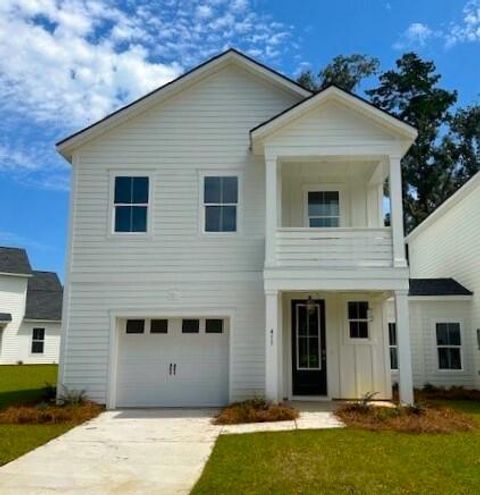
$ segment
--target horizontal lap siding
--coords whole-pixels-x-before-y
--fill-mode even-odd
[[[72,250],[70,308],[68,316],[68,337],[65,360],[65,379],[68,386],[85,388],[97,400],[105,402],[110,320],[110,310],[167,308],[188,311],[189,306],[200,306],[220,310],[228,306],[235,309],[235,327],[232,333],[232,391],[235,398],[262,392],[264,387],[264,308],[262,277],[264,254],[264,167],[261,159],[253,157],[249,149],[249,129],[294,103],[293,97],[232,66],[216,73],[167,101],[82,147],[78,153],[76,194]],[[150,237],[130,239],[109,236],[110,183],[111,169],[127,175],[129,171],[147,171],[152,178],[153,194],[149,217],[152,229]],[[242,188],[239,210],[239,233],[232,236],[207,236],[200,234],[200,173],[215,170],[237,170],[241,172]]]
[[[470,334],[465,336],[471,346],[475,361],[470,379],[475,382],[477,387],[480,387],[480,380],[477,372],[480,368],[480,356],[476,339],[476,329],[480,327],[480,189],[478,187],[409,242],[410,263],[412,277],[452,277],[465,286],[474,293],[470,307],[466,312],[471,322]]]

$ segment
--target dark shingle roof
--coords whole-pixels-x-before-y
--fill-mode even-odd
[[[12,321],[12,315],[9,313],[0,313],[0,322],[3,323]]]
[[[27,295],[25,318],[28,319],[61,321],[62,305],[63,289],[56,273],[39,271],[33,271],[33,277],[28,280]]]
[[[410,285],[409,296],[459,296],[472,295],[473,293],[462,285],[452,278],[414,278],[410,280]]]
[[[18,274],[25,275],[31,275],[32,271],[28,257],[28,256],[24,248],[0,247],[0,273]]]

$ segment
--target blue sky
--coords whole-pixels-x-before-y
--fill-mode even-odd
[[[480,0],[334,0],[305,0],[299,1],[273,0],[1,0],[0,5],[0,210],[0,245],[22,246],[28,249],[34,268],[56,270],[63,276],[68,204],[69,166],[54,150],[54,143],[62,137],[100,118],[119,106],[170,80],[205,59],[231,46],[235,46],[293,78],[304,68],[316,70],[337,55],[358,52],[379,57],[383,69],[389,68],[403,52],[413,50],[436,62],[445,87],[458,90],[461,106],[480,101]]]

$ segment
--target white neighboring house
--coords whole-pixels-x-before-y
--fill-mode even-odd
[[[63,292],[61,284],[56,273],[32,270],[26,251],[18,248],[0,247],[0,364],[15,364],[20,362],[26,364],[43,364],[58,363],[60,345],[62,300]]]
[[[297,399],[354,398],[374,389],[384,398],[391,397],[388,336],[385,320],[385,301],[392,296],[396,302],[401,399],[408,404],[413,401],[407,293],[409,284],[403,233],[400,160],[417,136],[415,129],[357,97],[332,86],[314,95],[286,77],[234,50],[229,50],[155,91],[57,144],[58,151],[72,164],[71,212],[67,275],[64,303],[60,382],[69,388],[86,390],[91,398],[112,408],[131,406],[216,406],[261,394],[272,400]],[[384,226],[383,185],[389,179],[391,227]]]
[[[411,276],[416,278],[429,279],[430,290],[424,289],[424,293],[411,298],[410,309],[414,382],[419,386],[428,383],[447,386],[452,385],[480,388],[480,181],[479,172],[465,184],[407,236]],[[437,288],[433,287],[435,278]]]

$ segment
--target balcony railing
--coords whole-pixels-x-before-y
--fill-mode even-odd
[[[393,266],[392,234],[390,228],[278,228],[276,232],[276,265],[281,267],[316,268],[346,268],[387,267]]]

